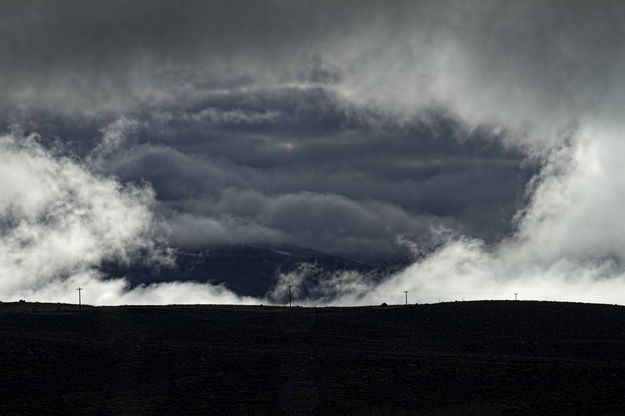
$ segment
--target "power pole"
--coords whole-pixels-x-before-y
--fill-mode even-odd
[[[289,302],[289,307],[291,307],[292,303],[291,289],[291,285],[288,286]]]
[[[407,297],[408,291],[404,291],[405,295],[405,303],[407,307],[408,304],[408,295]]]
[[[518,299],[518,293],[515,292],[514,294],[515,296],[515,301],[519,300]]]
[[[77,290],[78,292],[79,306],[79,310],[81,310],[81,291],[83,290],[80,286]]]

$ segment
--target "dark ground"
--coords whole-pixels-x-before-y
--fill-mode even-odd
[[[221,306],[117,307],[84,308],[80,313],[70,305],[22,304],[0,304],[0,415],[193,415],[260,414],[439,415],[517,415],[554,414],[625,415],[625,307],[602,305],[538,302],[488,302],[484,301],[396,307],[341,308],[300,308]]]

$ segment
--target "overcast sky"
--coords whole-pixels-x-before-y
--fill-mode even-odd
[[[43,262],[35,261],[25,270],[17,246],[54,254],[59,267],[43,274],[39,283],[64,275],[70,283],[92,278],[93,268],[110,257],[128,260],[135,252],[158,251],[159,261],[167,261],[172,249],[197,250],[228,244],[273,245],[287,243],[374,261],[402,260],[418,252],[423,259],[385,284],[421,289],[423,273],[445,275],[445,285],[479,286],[482,277],[507,274],[512,279],[492,291],[509,291],[509,281],[535,279],[559,289],[564,275],[572,270],[592,281],[622,282],[625,249],[625,227],[619,207],[625,199],[621,162],[625,64],[625,7],[620,1],[394,1],[214,0],[10,1],[0,4],[0,95],[3,171],[0,259],[10,269],[40,276]],[[43,285],[16,284],[14,277],[3,289],[12,293],[37,290]],[[459,277],[458,264],[473,264],[475,279]],[[39,237],[57,232],[54,242]],[[100,243],[105,229],[109,244]]]

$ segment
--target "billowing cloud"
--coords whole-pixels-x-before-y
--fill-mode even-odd
[[[80,286],[84,288],[86,301],[99,304],[140,303],[209,302],[216,300],[245,301],[220,286],[174,283],[138,287],[131,290],[123,277],[104,280],[97,269],[105,260],[126,263],[135,261],[167,266],[171,261],[171,254],[161,240],[159,223],[153,213],[154,197],[150,187],[123,186],[116,181],[95,175],[76,162],[46,150],[38,143],[36,136],[24,136],[17,132],[0,136],[0,296],[4,299],[27,298],[31,300],[60,301],[75,301],[75,290]]]
[[[518,231],[491,246],[478,239],[455,236],[409,267],[378,284],[363,276],[358,280],[363,286],[356,290],[349,286],[335,294],[331,302],[346,304],[393,302],[400,303],[402,290],[409,290],[412,301],[427,302],[467,299],[513,299],[515,293],[526,299],[584,301],[622,303],[625,286],[625,254],[623,236],[622,202],[625,189],[622,179],[623,167],[614,151],[623,147],[618,133],[595,128],[582,131],[577,145],[554,150],[548,157],[548,163],[532,184],[533,195],[527,207],[517,215]],[[334,279],[353,281],[353,276],[334,275]],[[306,280],[305,272],[300,278]]]

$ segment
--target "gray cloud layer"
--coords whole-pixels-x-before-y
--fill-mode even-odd
[[[426,105],[450,105],[464,118],[494,116],[501,121],[512,121],[502,103],[513,105],[516,123],[534,123],[547,113],[561,123],[600,106],[602,112],[614,114],[610,107],[621,102],[617,84],[622,74],[623,5],[617,1],[580,2],[562,1],[396,1],[391,4],[381,1],[196,1],[138,1],[118,0],[102,2],[69,1],[62,4],[46,1],[9,1],[3,3],[0,48],[3,76],[1,81],[4,98],[19,105],[96,113],[110,111],[201,101],[204,94],[288,83],[293,84],[311,83],[331,86],[346,100],[384,111],[411,115]]]

